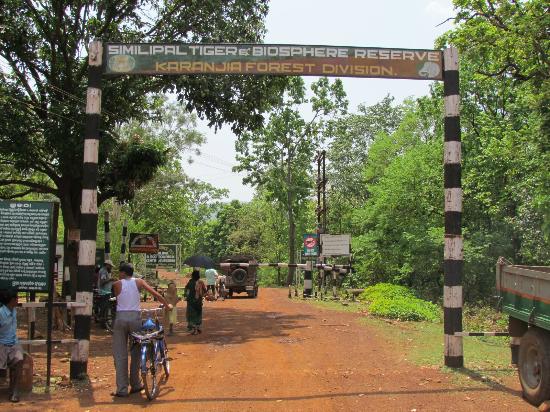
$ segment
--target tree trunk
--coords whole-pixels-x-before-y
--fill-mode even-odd
[[[291,159],[289,155],[287,163],[287,209],[289,226],[288,237],[288,245],[289,263],[292,264],[296,263],[295,258],[295,254],[296,244],[295,246],[296,230],[293,209],[293,194],[292,190]],[[295,276],[296,269],[288,267],[288,272],[286,286],[291,285]]]
[[[76,185],[79,189],[75,194],[75,190],[70,189],[74,186],[69,183],[58,188],[58,195],[60,200],[64,226],[65,226],[64,253],[64,266],[68,267],[70,278],[67,282],[64,282],[65,296],[71,295],[71,300],[75,300],[77,278],[78,258],[78,252],[80,236],[79,220],[80,210],[80,185]]]

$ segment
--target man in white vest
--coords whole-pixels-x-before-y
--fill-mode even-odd
[[[126,397],[130,394],[140,392],[143,388],[139,374],[139,366],[140,348],[136,345],[131,349],[130,376],[128,376],[128,340],[131,333],[141,330],[140,291],[144,289],[156,298],[168,308],[172,310],[172,305],[168,303],[162,295],[157,292],[143,279],[137,279],[133,277],[134,272],[133,265],[129,263],[121,263],[119,270],[121,279],[113,284],[113,292],[117,299],[117,309],[113,333],[113,352],[116,374],[116,391],[111,394],[117,397]],[[130,391],[127,390],[130,384]]]

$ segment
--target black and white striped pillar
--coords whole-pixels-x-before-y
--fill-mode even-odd
[[[120,261],[123,262],[127,262],[126,249],[127,235],[128,221],[124,220],[122,231],[122,238],[120,254]]]
[[[105,210],[104,215],[104,250],[105,260],[111,260],[110,249],[111,240],[110,235],[110,219],[109,212]]]
[[[337,280],[338,272],[337,270],[333,268],[331,272],[332,278],[333,294],[333,298],[336,298],[337,296]]]
[[[462,331],[462,308],[463,244],[461,225],[462,211],[461,162],[461,147],[459,79],[457,48],[451,48],[444,50],[444,104],[445,108],[444,129],[444,183],[445,209],[444,270],[444,349],[445,365],[449,367],[463,367],[463,345],[462,336],[454,334]]]
[[[312,277],[313,261],[309,260],[307,261],[306,262],[306,268],[304,272],[304,284],[303,297],[311,297],[313,293],[313,282]]]
[[[86,105],[86,120],[84,142],[82,188],[80,226],[80,234],[76,296],[76,302],[85,303],[83,307],[75,308],[74,338],[79,342],[73,346],[70,365],[70,379],[86,378],[90,339],[90,334],[92,307],[92,281],[94,273],[98,214],[97,205],[97,186],[98,164],[99,132],[101,105],[102,51],[102,42],[94,41],[89,44],[89,60],[88,83]]]

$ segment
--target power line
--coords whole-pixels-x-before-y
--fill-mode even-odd
[[[86,102],[85,100],[74,95],[58,87],[46,82],[44,85],[50,88],[55,91],[59,92],[73,100],[78,102],[82,104],[86,107]],[[10,73],[6,72],[6,68],[12,70],[10,66],[0,61],[1,68],[3,68],[2,73],[5,75],[10,75]],[[113,117],[117,117],[114,114],[104,109],[102,109],[103,112]],[[49,95],[50,98],[59,102],[63,103],[61,100],[51,95]]]

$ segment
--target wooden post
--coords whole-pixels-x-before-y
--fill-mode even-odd
[[[444,277],[444,362],[446,366],[457,368],[463,367],[463,345],[462,336],[455,336],[455,332],[462,332],[462,311],[463,241],[461,228],[462,202],[461,171],[461,147],[459,79],[458,60],[458,53],[456,48],[449,48],[444,51],[444,91],[445,107],[444,130],[444,180],[445,202]]]
[[[86,378],[89,352],[91,319],[93,295],[92,290],[92,280],[94,275],[98,217],[97,204],[97,181],[98,167],[99,129],[101,113],[101,99],[102,57],[103,47],[101,41],[92,41],[89,46],[89,65],[86,107],[86,119],[84,143],[82,189],[80,225],[81,229],[80,236],[78,260],[78,270],[76,296],[76,302],[86,303],[83,307],[75,308],[74,338],[79,342],[73,346],[70,367],[70,379]]]
[[[311,260],[307,260],[306,262],[307,266],[305,271],[304,272],[304,284],[303,297],[311,297],[312,295],[313,284],[312,279],[312,271],[313,261]]]
[[[128,222],[126,219],[123,224],[122,233],[122,238],[120,254],[120,261],[123,262],[127,262],[126,250],[127,234]]]
[[[110,245],[111,241],[110,236],[110,219],[109,212],[105,210],[104,215],[104,250],[105,260],[111,260],[110,251]]]
[[[333,298],[336,299],[337,297],[337,273],[338,273],[334,268],[332,271],[332,275],[333,293]]]

